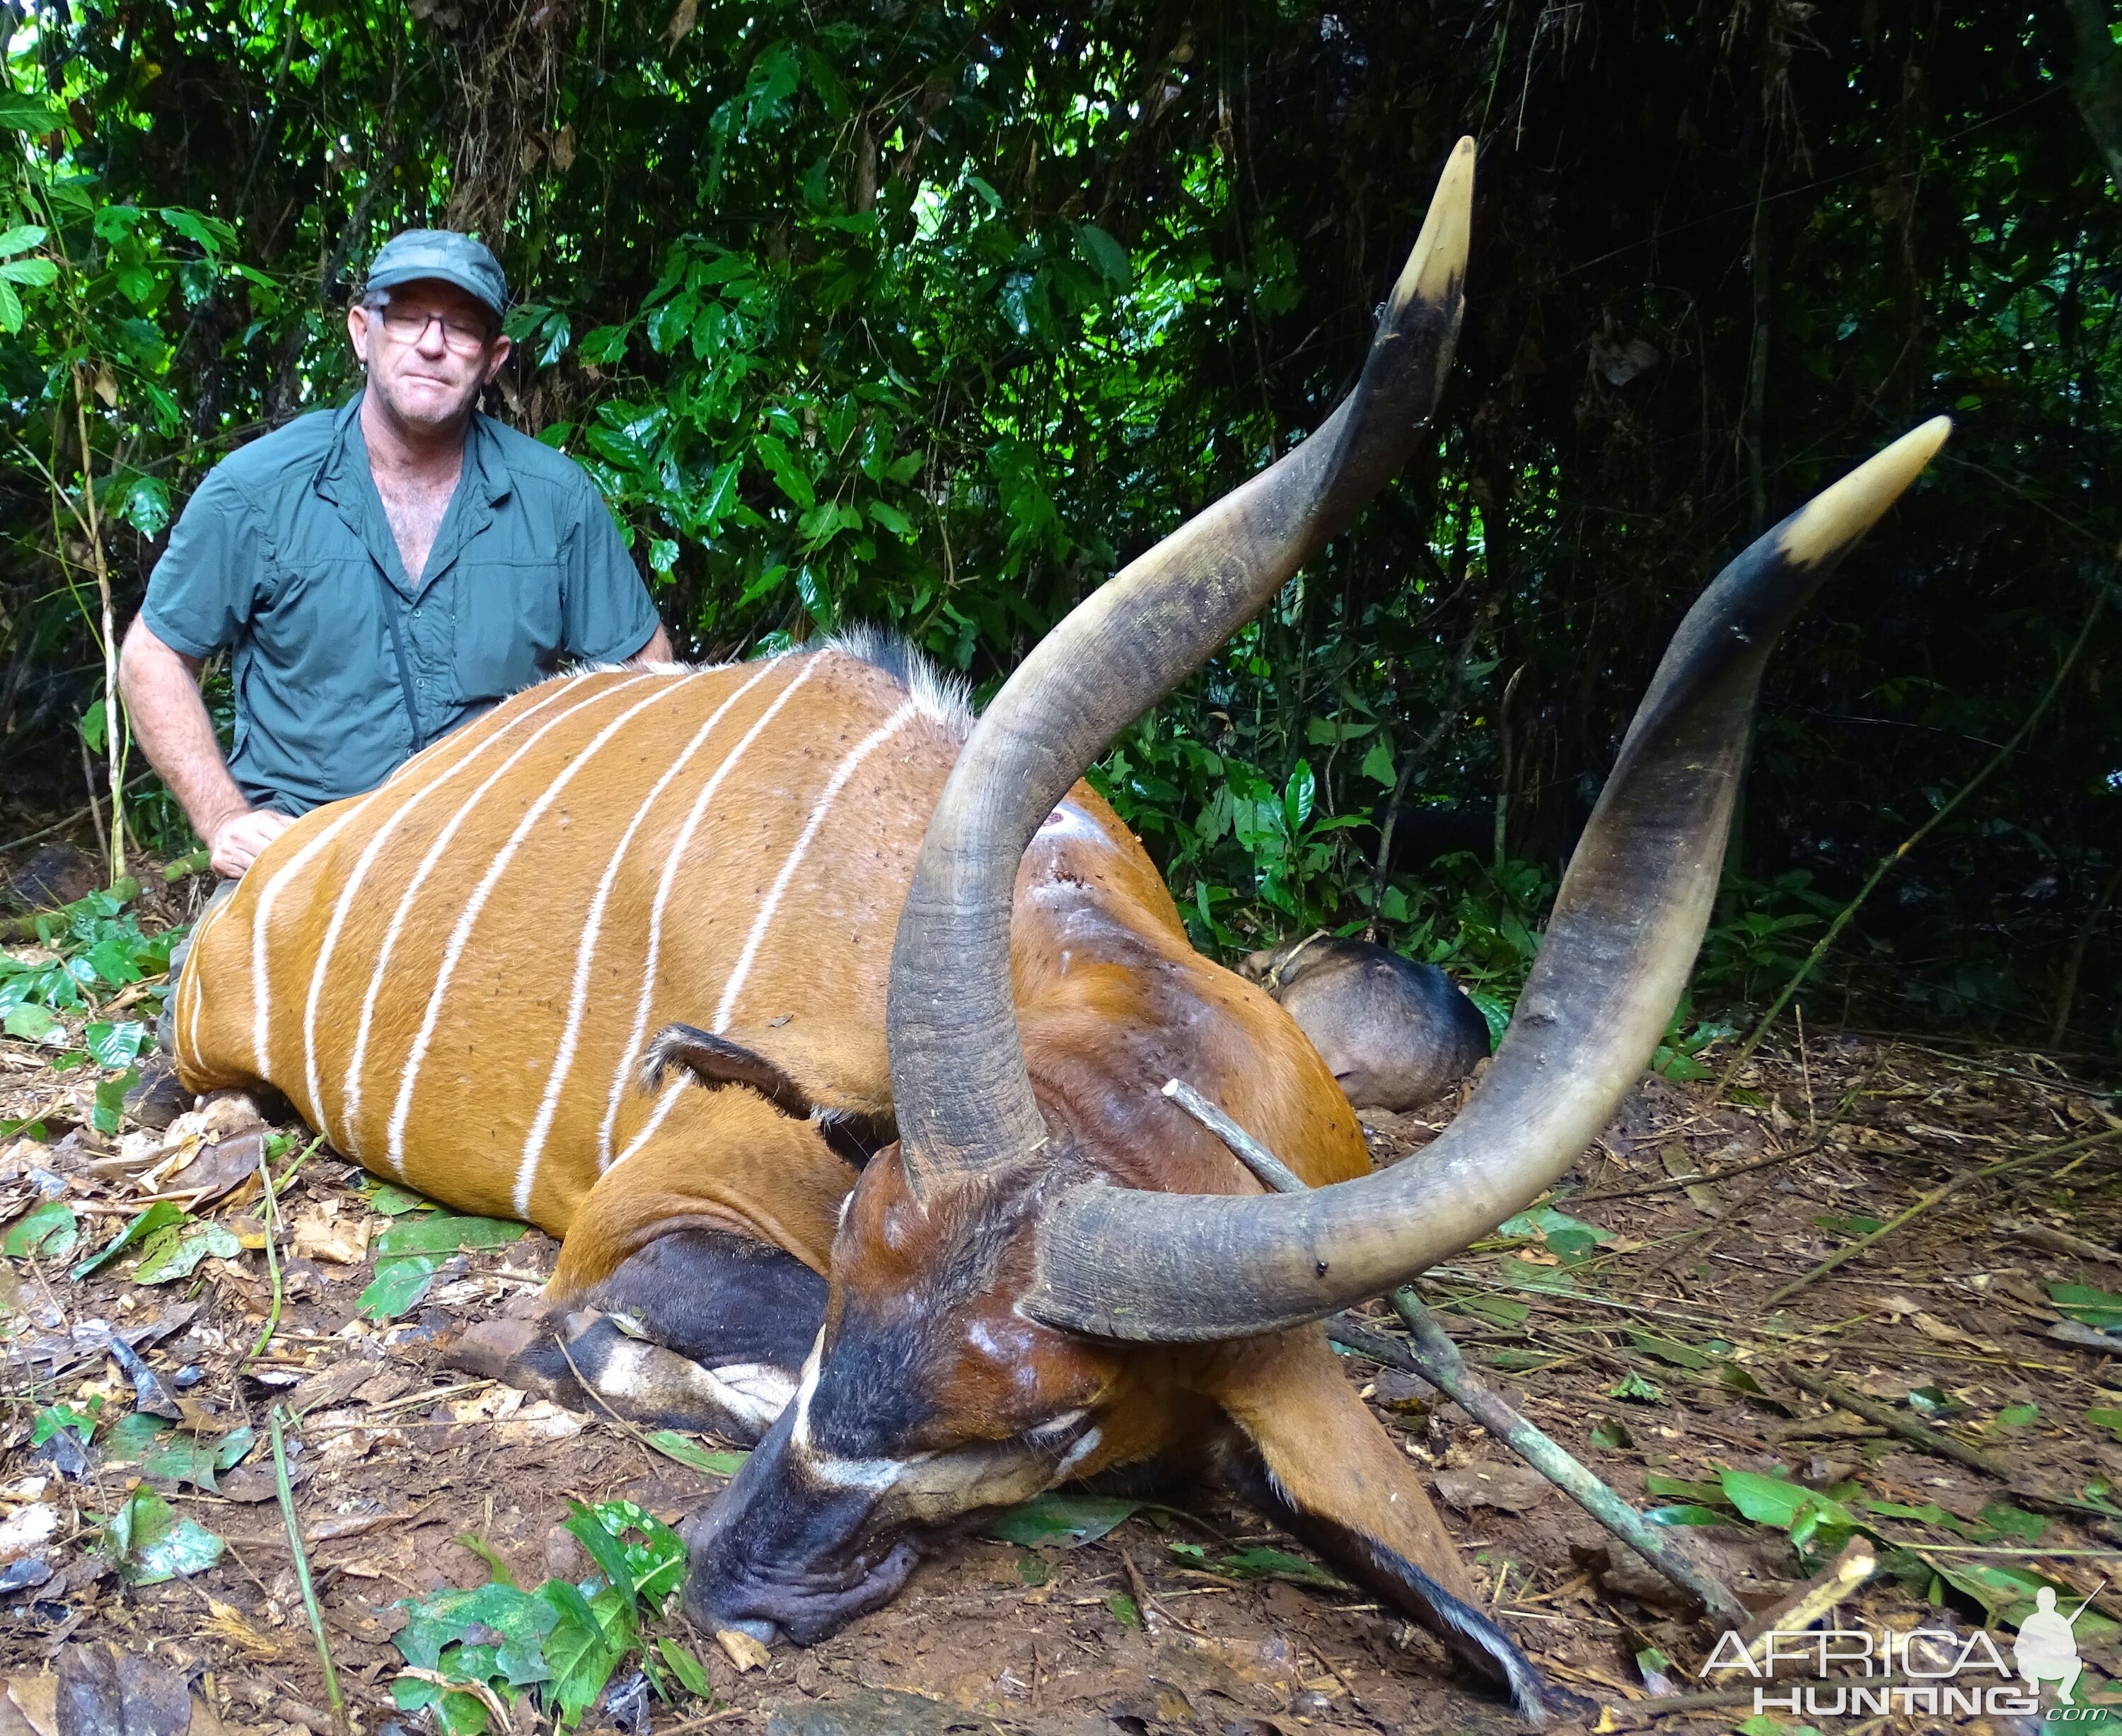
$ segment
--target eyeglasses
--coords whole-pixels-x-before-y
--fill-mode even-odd
[[[395,341],[410,345],[423,341],[430,325],[439,325],[446,347],[460,354],[472,354],[484,349],[489,341],[489,327],[484,322],[473,323],[456,317],[406,309],[386,308],[381,315],[383,328]]]

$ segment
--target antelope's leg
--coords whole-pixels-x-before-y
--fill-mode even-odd
[[[688,1092],[688,1115],[671,1116],[667,1131],[601,1176],[573,1214],[542,1313],[532,1319],[487,1322],[468,1331],[451,1352],[454,1363],[580,1408],[596,1408],[582,1387],[629,1420],[756,1441],[786,1405],[823,1319],[827,1284],[819,1271],[839,1205],[856,1172],[830,1150],[814,1124],[788,1116],[746,1089]]]
[[[1537,1720],[1543,1714],[1545,1686],[1514,1643],[1481,1609],[1456,1552],[1414,1468],[1354,1394],[1319,1327],[1303,1327],[1250,1343],[1217,1378],[1213,1393],[1244,1438],[1228,1442],[1221,1467],[1240,1494],[1351,1577],[1423,1624],[1456,1655],[1508,1691],[1521,1713]]]

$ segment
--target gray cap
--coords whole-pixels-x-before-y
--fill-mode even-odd
[[[507,292],[504,274],[494,255],[480,241],[459,232],[421,229],[402,232],[388,241],[372,260],[366,280],[368,291],[383,290],[417,280],[437,279],[451,283],[474,297],[499,316],[505,312]]]

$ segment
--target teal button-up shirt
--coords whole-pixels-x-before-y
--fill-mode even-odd
[[[231,648],[236,726],[229,770],[250,802],[297,817],[320,804],[376,788],[417,744],[386,611],[395,611],[423,746],[570,659],[619,662],[642,650],[658,625],[654,606],[592,481],[572,460],[483,414],[474,417],[458,484],[418,581],[406,573],[371,473],[356,398],[341,409],[309,414],[231,454],[209,474],[187,505],[152,575],[142,613],[151,631],[175,649],[197,658]]]

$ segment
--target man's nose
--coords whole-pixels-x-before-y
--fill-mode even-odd
[[[441,360],[447,353],[446,329],[444,321],[439,317],[431,317],[423,327],[416,345],[417,351],[424,358],[432,360]]]

